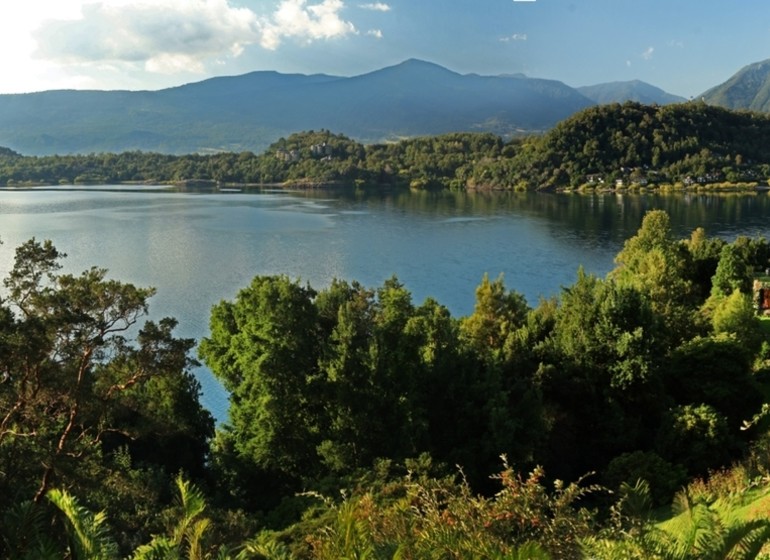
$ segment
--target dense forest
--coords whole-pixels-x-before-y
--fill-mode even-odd
[[[233,299],[212,306],[209,335],[199,342],[197,353],[230,392],[229,419],[217,427],[198,401],[200,387],[191,372],[195,341],[174,336],[175,320],[144,321],[153,290],[119,282],[97,267],[76,275],[61,272],[62,256],[50,242],[29,241],[16,249],[15,265],[5,278],[0,314],[0,558],[506,558],[755,558],[770,546],[770,423],[770,336],[757,311],[770,260],[768,241],[741,237],[730,243],[696,229],[688,239],[674,239],[666,212],[652,210],[616,257],[616,268],[602,279],[578,270],[573,284],[533,307],[500,279],[481,278],[473,314],[457,318],[433,298],[415,304],[408,289],[393,277],[374,289],[341,279],[319,289],[283,276],[258,276]]]
[[[332,183],[375,187],[404,186],[415,188],[489,189],[650,188],[659,185],[690,187],[736,184],[766,186],[770,173],[770,118],[767,114],[733,111],[696,102],[660,106],[629,103],[590,107],[565,120],[543,135],[505,141],[489,133],[454,133],[431,137],[412,138],[393,143],[364,145],[326,130],[297,133],[277,141],[259,156],[250,152],[176,156],[138,152],[61,156],[25,157],[6,148],[0,149],[0,185],[144,182],[188,184],[198,182],[252,184],[323,185]]]

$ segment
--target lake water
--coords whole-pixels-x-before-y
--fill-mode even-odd
[[[701,225],[709,234],[731,239],[740,234],[770,236],[770,198],[764,193],[743,196],[693,195],[600,195],[590,196],[523,193],[380,193],[323,191],[232,193],[210,192],[181,192],[155,187],[100,186],[83,188],[0,189],[0,275],[5,276],[12,266],[15,247],[32,237],[50,240],[67,255],[64,271],[77,273],[94,265],[109,269],[112,278],[158,289],[151,301],[151,318],[173,316],[179,320],[177,335],[199,339],[207,334],[210,307],[223,299],[231,299],[258,274],[285,274],[322,289],[336,276],[375,287],[394,274],[410,289],[416,304],[431,296],[447,306],[456,317],[472,312],[475,289],[485,272],[494,278],[503,273],[507,287],[523,293],[531,305],[573,283],[580,264],[590,273],[605,275],[626,238],[635,234],[646,210],[661,208],[669,211],[676,235],[684,238]],[[203,403],[219,419],[227,418],[227,395],[206,368],[196,371],[203,387]]]

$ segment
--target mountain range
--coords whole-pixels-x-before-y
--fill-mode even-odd
[[[277,139],[297,131],[327,129],[364,142],[380,142],[420,135],[432,135],[455,131],[493,132],[505,138],[547,130],[577,111],[593,105],[630,100],[646,103],[665,104],[684,101],[680,98],[641,81],[621,82],[574,88],[559,81],[516,75],[486,76],[456,73],[433,63],[413,59],[352,78],[327,75],[283,74],[266,70],[237,76],[219,77],[159,91],[86,91],[62,90],[0,96],[0,145],[28,155],[113,152],[136,150],[176,154],[227,151],[261,151]],[[725,93],[713,94],[721,103],[749,97],[745,90],[769,89],[770,60],[751,70],[743,69],[741,96]],[[758,92],[755,96],[763,111],[770,94]]]

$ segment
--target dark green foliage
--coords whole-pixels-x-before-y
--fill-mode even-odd
[[[626,185],[680,183],[697,185],[705,183],[766,181],[770,175],[770,117],[760,114],[735,112],[694,102],[663,106],[630,103],[591,107],[572,116],[541,136],[511,139],[506,143],[495,134],[462,132],[412,138],[392,143],[367,145],[324,129],[299,133],[277,140],[258,156],[249,151],[174,156],[133,151],[117,154],[23,157],[11,152],[0,154],[0,184],[52,184],[124,182],[131,181],[162,182],[200,181],[253,184],[283,183],[312,185],[334,183],[410,187],[416,189],[450,188],[459,189],[543,189],[576,187],[592,182],[591,175],[607,187],[619,179]]]
[[[751,417],[758,411],[762,401],[762,391],[753,374],[752,368],[753,354],[746,352],[743,341],[732,337],[719,336],[715,337],[697,337],[683,344],[672,352],[666,364],[666,382],[668,391],[678,403],[697,405],[704,404],[711,406],[727,419],[730,434],[734,437],[738,437],[741,421]]]
[[[710,183],[717,180],[748,181],[768,178],[766,170],[758,165],[769,163],[770,117],[757,113],[735,112],[697,102],[660,106],[629,103],[611,104],[589,108],[563,121],[541,138],[528,141],[514,160],[516,172],[532,188],[575,187],[585,183],[589,174],[600,174],[607,185],[619,178],[630,184],[642,178],[651,183],[684,181],[689,175],[696,183],[700,176]],[[748,160],[756,167],[747,167]]]
[[[673,463],[684,466],[690,476],[702,476],[707,474],[709,470],[725,464],[729,459],[731,450],[737,444],[730,433],[727,419],[713,407],[707,404],[693,405],[679,405],[670,410],[661,423],[657,444],[657,449],[660,455]]]
[[[672,498],[685,482],[687,473],[682,465],[669,463],[653,451],[635,451],[628,453],[623,453],[609,462],[603,477],[604,484],[614,491],[621,491],[624,484],[640,480],[645,481],[652,490],[651,496],[655,506],[664,506],[670,504]]]
[[[766,381],[756,373],[766,366],[767,344],[744,286],[769,253],[765,240],[714,241],[698,230],[686,241],[673,239],[667,215],[651,211],[617,257],[617,268],[603,279],[578,271],[575,283],[531,309],[521,295],[485,275],[477,290],[473,314],[457,319],[432,298],[415,305],[409,291],[394,277],[373,288],[337,279],[320,291],[284,276],[258,276],[234,298],[212,307],[210,335],[202,341],[198,352],[231,393],[230,416],[211,443],[212,421],[197,402],[199,386],[189,373],[191,341],[173,338],[173,319],[138,326],[152,291],[108,280],[103,270],[91,269],[78,276],[59,273],[60,253],[49,243],[30,242],[19,247],[0,310],[0,491],[9,501],[0,505],[3,522],[29,530],[30,540],[0,526],[0,557],[63,549],[65,530],[49,539],[37,527],[52,514],[24,504],[44,497],[51,487],[67,488],[83,502],[61,503],[95,531],[78,535],[99,540],[105,525],[88,511],[105,511],[123,553],[161,554],[184,549],[206,532],[221,542],[240,542],[258,526],[279,530],[250,540],[241,551],[326,557],[368,552],[390,556],[434,550],[464,550],[471,554],[579,556],[645,558],[675,537],[653,534],[642,510],[647,498],[664,505],[686,476],[705,476],[741,459],[764,432]],[[556,479],[577,480],[590,471],[622,496],[608,513],[610,524],[594,534],[594,525],[603,519],[575,502],[583,496],[582,486],[556,482],[549,493],[540,464]],[[204,494],[179,488],[192,499],[178,526],[168,505],[170,480],[180,470],[207,482],[217,516],[201,517]],[[533,471],[526,480],[507,467],[501,477],[503,492],[488,480],[503,453],[518,472]],[[768,473],[762,445],[752,447],[751,473]],[[435,479],[456,464],[462,470],[462,483]],[[349,499],[319,502],[317,492],[336,497],[341,489]],[[393,471],[408,472],[408,482],[394,483]],[[763,524],[747,528],[763,538]],[[728,547],[725,532],[713,544]]]
[[[0,495],[7,499],[0,506],[0,515],[15,504],[30,500],[40,502],[51,487],[68,487],[92,503],[113,505],[134,500],[137,511],[119,519],[127,534],[139,534],[145,530],[146,510],[158,507],[163,478],[182,469],[201,475],[214,425],[211,417],[198,403],[199,387],[189,369],[194,363],[187,355],[194,342],[173,337],[174,320],[164,319],[158,323],[148,322],[139,331],[134,346],[127,337],[147,311],[147,301],[154,291],[107,279],[105,270],[93,268],[77,276],[59,273],[61,255],[50,242],[38,243],[34,239],[17,248],[15,265],[4,281],[7,299],[0,302],[0,433]]]

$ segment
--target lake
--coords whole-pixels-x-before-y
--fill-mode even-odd
[[[107,268],[112,278],[158,289],[151,301],[151,319],[171,315],[179,320],[177,335],[199,339],[207,334],[210,307],[223,299],[231,299],[258,274],[285,274],[322,289],[337,277],[375,287],[394,274],[412,293],[415,304],[433,296],[456,316],[469,314],[473,309],[475,289],[486,272],[493,278],[504,273],[506,286],[524,294],[531,305],[573,283],[579,266],[600,276],[608,272],[625,239],[635,234],[645,212],[653,208],[669,211],[676,236],[686,237],[699,225],[710,235],[731,239],[738,235],[770,237],[770,198],[765,192],[749,195],[578,195],[525,193],[385,192],[348,191],[256,192],[179,191],[162,187],[93,186],[0,190],[0,274],[4,277],[12,266],[15,246],[33,237],[52,240],[57,248],[67,254],[64,270],[75,274],[92,266]],[[227,395],[206,368],[195,371],[203,387],[202,403],[220,420],[227,417]]]

